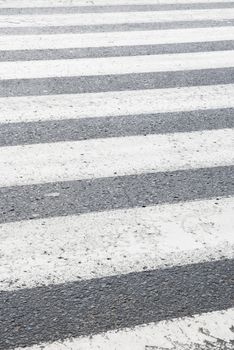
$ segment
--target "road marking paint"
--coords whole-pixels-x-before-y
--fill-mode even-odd
[[[51,143],[17,146],[0,147],[0,187],[17,186],[41,183],[78,180],[156,172],[160,172],[216,166],[228,166],[234,164],[234,129],[222,129],[218,130],[210,130],[182,133],[112,138],[84,140],[80,141]]]
[[[234,218],[232,214],[234,209],[234,198],[221,198],[217,201],[216,199],[161,205],[143,208],[137,208],[85,214],[78,216],[71,216],[15,222],[0,225],[0,238],[1,242],[0,251],[0,290],[11,290],[24,287],[30,288],[40,285],[54,283],[63,283],[76,280],[78,276],[83,279],[87,279],[141,271],[145,268],[154,269],[200,262],[224,258],[232,258],[234,254]],[[54,198],[58,198],[60,193],[47,193]]]
[[[28,35],[14,35],[0,36],[0,50],[37,50],[54,49],[77,48],[100,47],[110,47],[146,45],[184,43],[201,42],[234,40],[234,27],[216,27],[212,28],[206,28],[205,32],[203,28],[172,29],[166,30],[157,30],[125,32],[90,33],[76,34],[72,33],[66,34]]]
[[[96,58],[57,60],[28,61],[10,62],[0,62],[0,80],[15,79],[28,79],[60,77],[88,76],[130,74],[157,72],[183,71],[190,70],[225,68],[234,67],[234,50],[229,51],[204,52],[192,53],[166,54],[159,55],[139,56]]]
[[[70,26],[81,25],[85,26],[90,25],[135,23],[157,23],[168,22],[210,20],[223,20],[234,19],[234,8],[228,9],[218,9],[196,10],[185,10],[163,11],[135,12],[122,12],[104,13],[68,14],[38,15],[4,15],[0,16],[0,28],[24,27],[55,26]]]
[[[92,93],[40,96],[4,97],[0,98],[0,123],[8,123],[38,121],[71,119],[90,118],[127,115],[161,113],[211,109],[226,108],[234,108],[234,84],[224,84],[226,85],[201,86],[176,88],[128,91],[120,91],[96,93]]]

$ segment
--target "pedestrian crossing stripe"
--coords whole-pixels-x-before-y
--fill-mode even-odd
[[[6,50],[30,50],[63,49],[109,47],[115,47],[115,50],[122,46],[133,46],[132,51],[136,45],[151,45],[187,43],[198,43],[216,41],[225,41],[234,40],[234,27],[227,27],[205,28],[193,28],[179,29],[157,30],[115,32],[95,33],[87,33],[79,34],[75,33],[63,34],[27,35],[16,35],[0,36],[0,52]]]
[[[0,97],[0,104],[1,116],[0,123],[10,123],[31,122],[51,120],[97,118],[138,115],[154,113],[166,113],[223,108],[234,108],[233,96],[234,92],[234,84],[222,84],[220,85],[183,87],[179,88],[134,90],[77,94],[67,94],[44,96]]]
[[[40,15],[25,15],[17,16],[13,15],[5,16],[4,15],[0,16],[0,28],[23,27],[33,27],[46,26],[51,27],[59,25],[62,26],[73,26],[78,24],[83,26],[94,25],[116,24],[135,23],[155,23],[185,21],[219,20],[225,20],[234,19],[234,11],[232,7],[231,9],[219,9],[197,10],[169,11],[135,12],[96,13],[80,14],[72,14]]]
[[[234,161],[233,147],[234,143],[234,129],[220,129],[209,131],[140,136],[123,137],[71,142],[52,143],[31,145],[13,146],[1,148],[0,165],[1,169],[0,178],[0,186],[2,187],[62,181],[68,181],[122,176],[146,173],[150,173],[219,166],[231,166]]]
[[[62,60],[11,62],[0,62],[0,80],[15,79],[29,79],[44,78],[63,77],[88,76],[132,74],[159,72],[183,71],[196,70],[234,67],[234,50],[229,51],[192,53],[165,55],[136,56],[132,57],[103,58]]]
[[[46,285],[53,283],[64,283],[78,280],[77,276],[81,279],[90,279],[142,271],[145,267],[149,270],[183,265],[221,259],[231,259],[234,245],[234,221],[232,214],[234,207],[234,198],[220,198],[218,201],[214,199],[185,202],[171,204],[96,212],[83,214],[31,220],[26,220],[1,224],[0,229],[1,249],[2,255],[1,260],[0,289],[8,291],[24,287],[31,288],[37,286],[37,284]],[[61,196],[61,192],[49,192],[45,195],[55,201]]]

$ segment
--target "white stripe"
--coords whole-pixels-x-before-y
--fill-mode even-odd
[[[168,22],[184,21],[207,20],[223,20],[234,19],[234,8],[232,9],[209,9],[205,10],[163,11],[141,12],[124,12],[102,13],[70,14],[36,15],[5,15],[0,16],[0,27],[27,27],[50,26],[60,26],[93,25],[112,24],[135,23],[145,23]]]
[[[226,166],[234,164],[234,129],[223,129],[219,130],[188,133],[181,133],[158,135],[137,136],[88,140],[71,142],[65,142],[4,147],[0,148],[0,186],[14,186],[70,180],[87,179],[153,172],[216,166]]]
[[[27,7],[31,8],[46,7],[61,7],[66,6],[64,7],[77,6],[91,6],[116,5],[144,5],[167,4],[180,4],[203,3],[211,3],[209,4],[220,2],[220,0],[161,0],[0,0],[0,8],[23,8]],[[226,3],[232,0],[222,0],[222,2]]]
[[[64,77],[87,76],[130,74],[158,72],[181,71],[191,70],[212,69],[234,67],[234,50],[230,51],[202,52],[195,53],[165,54],[159,55],[120,57],[96,58],[57,60],[28,61],[10,62],[0,62],[0,80],[7,79],[20,79],[41,78]]]
[[[233,350],[233,331],[230,330],[233,328],[234,308],[223,311],[216,311],[190,317],[179,318],[167,321],[163,321],[146,325],[137,326],[133,328],[127,328],[120,330],[111,331],[87,337],[74,338],[52,343],[43,344],[21,349],[24,350],[39,350],[41,349],[48,350],[127,350],[131,349],[138,350],[199,350],[217,349]]]
[[[166,267],[234,257],[234,218],[232,214],[234,210],[234,198],[223,198],[218,201],[214,199],[176,204],[162,205],[151,207],[93,213],[77,216],[71,216],[10,223],[0,225],[0,238],[1,242],[0,251],[0,290],[10,290],[23,287],[25,288],[54,283],[64,283],[77,280],[77,276],[83,279],[97,278],[119,274],[142,271],[145,266],[149,269],[154,269]]]
[[[79,48],[98,47],[109,47],[148,45],[182,43],[216,41],[234,40],[234,27],[215,27],[213,28],[198,28],[184,29],[162,30],[119,32],[104,33],[62,34],[32,35],[10,35],[0,36],[0,50],[28,50],[51,49]]]
[[[189,87],[166,89],[143,90],[82,94],[60,95],[19,97],[4,97],[0,98],[0,123],[12,122],[21,122],[70,119],[87,118],[141,114],[159,113],[188,111],[200,109],[230,108],[234,107],[234,84],[221,85]]]

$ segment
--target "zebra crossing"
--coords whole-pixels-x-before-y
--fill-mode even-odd
[[[0,291],[0,349],[53,350],[130,350],[230,350],[234,349],[234,139],[234,1],[223,0],[0,0]]]

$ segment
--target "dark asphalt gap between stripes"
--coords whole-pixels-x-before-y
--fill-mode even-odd
[[[30,79],[18,79],[0,80],[0,97],[21,96],[30,96],[43,95],[60,94],[91,93],[117,91],[156,89],[195,86],[205,86],[221,84],[234,84],[234,68],[221,68],[219,69],[209,69],[176,71],[174,72],[138,73],[115,75],[107,75],[68,77],[42,78]]]
[[[51,14],[58,14],[91,13],[103,13],[126,12],[137,12],[160,11],[185,10],[208,9],[213,9],[234,8],[234,2],[224,2],[226,3],[221,2],[214,3],[201,3],[179,4],[153,4],[131,5],[120,5],[86,6],[77,6],[45,7],[7,8],[0,8],[0,15],[17,15],[30,14],[34,15]]]
[[[66,141],[74,141],[100,138],[129,136],[183,132],[190,132],[206,130],[211,130],[227,128],[234,128],[234,108],[221,109],[199,110],[193,111],[169,113],[147,114],[97,118],[72,119],[49,121],[29,122],[0,124],[1,133],[0,142],[0,147],[22,145],[26,144],[47,143]]]
[[[234,260],[219,260],[221,261],[206,262],[157,270],[146,271],[117,276],[38,287],[13,291],[0,291],[0,348],[6,350],[21,346],[29,346],[43,342],[52,342],[78,336],[90,335],[126,327],[131,327],[142,324],[208,312],[227,309],[234,306],[234,285],[233,280]]]
[[[21,61],[44,60],[72,59],[85,58],[112,57],[132,56],[143,55],[170,54],[181,53],[204,52],[217,51],[234,50],[234,40],[230,40],[226,41],[222,41],[191,43],[182,43],[168,44],[150,45],[128,46],[99,47],[81,48],[52,49],[38,50],[24,50],[0,51],[0,62],[9,61]]]
[[[98,178],[87,180],[68,181],[51,183],[0,188],[0,223],[2,223],[39,218],[43,218],[72,215],[78,215],[84,213],[139,207],[151,206],[166,203],[175,203],[195,200],[199,200],[217,198],[217,206],[219,197],[228,197],[234,195],[234,166],[219,167],[172,171],[172,172],[145,173],[137,175],[120,176],[105,178]],[[60,194],[54,198],[48,195],[52,193]]]
[[[103,32],[130,31],[149,30],[155,30],[187,28],[202,28],[213,27],[234,26],[234,19],[229,20],[212,20],[190,21],[186,21],[154,23],[136,23],[114,24],[99,25],[83,26],[55,26],[47,27],[49,26],[29,27],[10,27],[0,28],[0,35],[20,35],[49,34],[72,33],[80,33]]]

